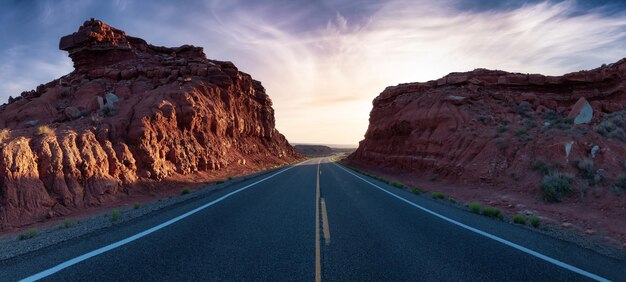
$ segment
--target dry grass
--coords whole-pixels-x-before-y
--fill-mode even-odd
[[[0,131],[0,141],[2,141],[10,137],[10,130],[6,128],[5,128],[1,130]]]
[[[53,134],[54,133],[54,129],[46,125],[40,125],[42,126],[38,126],[36,130],[36,135],[41,136],[49,136]]]

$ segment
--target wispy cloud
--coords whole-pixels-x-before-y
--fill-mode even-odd
[[[454,71],[465,71],[480,67],[532,73],[559,74],[580,69],[596,67],[603,63],[612,62],[624,56],[626,43],[624,39],[626,23],[626,14],[621,12],[606,16],[601,9],[584,12],[577,9],[577,2],[569,1],[556,3],[542,2],[505,10],[461,11],[455,8],[458,1],[389,1],[372,14],[354,24],[338,13],[329,17],[328,24],[302,32],[293,32],[283,26],[298,25],[299,17],[291,18],[278,24],[267,10],[213,11],[218,16],[220,29],[227,41],[237,42],[239,51],[255,59],[245,66],[263,80],[275,101],[280,129],[296,141],[324,141],[338,143],[356,143],[365,131],[371,100],[386,86],[403,82],[432,80]],[[325,127],[322,132],[294,133],[302,128],[315,128],[319,123],[331,124],[339,119],[350,126]],[[333,100],[338,105],[347,101],[368,106],[344,111],[330,105]]]
[[[250,1],[226,1],[190,2],[184,5],[155,1],[136,5],[132,2],[118,1],[97,14],[133,35],[140,36],[155,44],[176,45],[190,43],[203,46],[209,58],[234,61],[240,69],[262,81],[274,102],[279,130],[295,142],[356,143],[365,133],[372,99],[387,86],[405,82],[436,79],[450,72],[471,70],[480,67],[529,73],[560,74],[581,69],[587,69],[618,60],[626,55],[626,12],[612,7],[581,8],[581,3],[573,1],[545,2],[499,6],[495,8],[464,0],[426,1],[400,1],[281,1],[277,3]],[[21,86],[6,86],[1,83],[9,81],[3,76],[24,72],[29,74],[43,71],[41,67],[13,55],[12,61],[1,62],[0,93],[10,92]],[[48,64],[59,64],[64,72],[69,61],[50,60]],[[83,12],[95,9],[88,2],[82,2]],[[29,78],[16,85],[27,85]]]

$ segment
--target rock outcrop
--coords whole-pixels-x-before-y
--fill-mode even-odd
[[[358,167],[374,167],[393,172],[400,172],[427,179],[535,194],[540,200],[542,173],[570,173],[573,178],[573,189],[580,192],[582,199],[607,198],[602,208],[623,212],[626,207],[626,198],[620,195],[626,190],[626,165],[624,161],[626,150],[624,127],[626,112],[626,59],[618,62],[595,69],[558,76],[513,73],[480,69],[464,73],[452,73],[440,79],[423,83],[409,83],[387,88],[374,100],[367,131],[358,148],[346,161]]]
[[[222,171],[237,167],[256,169],[292,162],[300,157],[276,129],[272,104],[261,83],[242,72],[232,63],[207,59],[202,48],[186,45],[174,48],[152,46],[141,39],[133,37],[100,21],[94,19],[85,22],[78,31],[61,39],[59,47],[69,53],[75,68],[74,72],[22,94],[0,107],[0,166],[0,230],[23,225],[47,218],[71,213],[80,209],[109,203],[125,197],[143,183],[163,181],[169,177]]]

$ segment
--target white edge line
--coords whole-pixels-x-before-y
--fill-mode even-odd
[[[282,170],[269,176],[231,192],[219,198],[201,206],[165,222],[127,238],[108,245],[69,260],[43,271],[20,280],[25,282],[34,281],[47,277],[57,272],[93,257],[114,249],[141,238],[152,233],[168,226],[198,212],[224,200],[235,194],[247,189],[255,185],[273,177],[303,163],[301,163]]]
[[[528,254],[543,260],[594,280],[601,281],[610,281],[610,280],[589,272],[537,252],[494,235],[462,223],[430,210],[403,198],[382,188],[375,184],[361,177],[334,162],[332,163],[347,172],[367,183],[392,196],[400,200],[421,210],[446,221],[453,224],[491,239]]]

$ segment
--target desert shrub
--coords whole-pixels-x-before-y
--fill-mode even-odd
[[[228,178],[229,181],[233,180],[233,178],[234,177],[230,176]]]
[[[532,227],[536,228],[539,227],[540,223],[540,219],[536,216],[532,215],[534,216],[530,216],[528,219]]]
[[[133,207],[134,209],[138,209],[142,206],[138,203],[135,203]]]
[[[64,228],[70,228],[72,225],[72,221],[69,219],[65,219],[63,225]]]
[[[54,131],[53,129],[46,125],[40,125],[42,126],[38,126],[35,133],[36,135],[43,136],[43,135],[47,136],[51,135]]]
[[[399,182],[392,182],[391,185],[397,188],[401,188],[401,189],[405,187],[405,185]]]
[[[517,104],[516,109],[517,113],[524,117],[528,117],[530,116],[531,106],[528,102],[524,101],[525,102],[521,102],[518,106]]]
[[[531,169],[534,171],[538,171],[545,175],[549,174],[551,172],[551,168],[549,164],[542,160],[536,160],[531,163]]]
[[[121,215],[121,213],[119,209],[113,209],[111,212],[111,220],[114,221],[118,221],[120,219]]]
[[[519,128],[515,133],[515,136],[520,136],[528,134],[528,129],[525,127],[521,127],[523,128]]]
[[[216,184],[223,184],[224,182],[224,180],[220,180],[216,181]]]
[[[563,196],[572,192],[572,186],[573,180],[571,176],[566,174],[560,173],[550,173],[552,174],[545,175],[542,182],[541,187],[543,194],[544,199],[548,202],[560,202]]]
[[[503,133],[508,131],[508,126],[504,125],[501,125],[503,126],[499,126],[497,129],[498,134],[499,133]]]
[[[478,202],[473,202],[468,204],[468,208],[469,208],[471,212],[476,213],[480,213],[481,209],[481,204]]]
[[[30,239],[34,237],[38,234],[38,229],[36,228],[30,228],[27,232],[19,235],[18,238],[19,240],[23,240]]]
[[[412,193],[419,195],[423,193],[423,190],[419,187],[415,186],[417,187],[415,187],[412,189]]]
[[[495,141],[497,148],[502,151],[506,150],[509,146],[509,142],[506,140],[502,138],[497,138]]]
[[[503,217],[503,216],[501,212],[498,208],[492,207],[486,207],[482,210],[482,214],[489,217],[493,217],[502,219]]]
[[[527,217],[523,215],[518,214],[513,216],[512,221],[517,224],[520,224],[525,225],[527,221]]]
[[[191,192],[189,188],[188,189],[187,187],[183,189],[180,194],[183,195],[189,194]]]
[[[444,199],[445,197],[445,195],[443,193],[439,192],[432,192],[431,195],[432,198],[435,199]]]
[[[624,173],[619,176],[618,177],[614,185],[615,188],[621,190],[622,190],[626,189],[626,173]]]
[[[576,161],[576,163],[575,164],[581,176],[582,177],[586,179],[593,180],[595,175],[594,170],[594,165],[593,161],[587,158],[584,159]]]
[[[622,141],[626,140],[626,134],[624,131],[624,115],[626,115],[626,111],[619,111],[621,112],[616,112],[605,116],[601,122],[595,127],[595,131],[605,137],[613,139],[622,140]]]
[[[608,133],[607,137],[610,138],[623,141],[626,140],[626,134],[622,128],[616,128],[616,129],[609,133]]]
[[[548,110],[544,112],[543,111],[543,116],[546,120],[551,121],[557,120],[561,118],[554,110]]]
[[[535,121],[536,120],[528,118],[530,119],[526,119],[525,123],[525,127],[528,128],[533,128],[537,126]]]
[[[479,115],[477,118],[477,120],[484,124],[486,124],[493,120],[493,116],[485,115]]]

